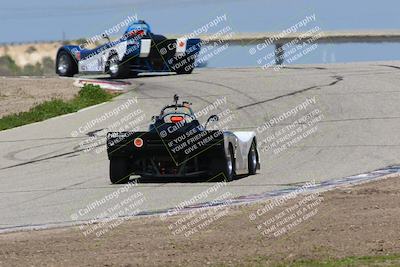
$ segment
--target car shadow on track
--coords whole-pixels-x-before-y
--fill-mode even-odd
[[[130,79],[145,78],[161,77],[174,76],[182,76],[193,75],[197,75],[198,73],[185,74],[167,73],[148,73],[144,74],[136,76],[129,76],[125,78],[118,78],[104,77],[92,78],[95,79],[107,81],[119,82],[123,82]]]
[[[208,177],[184,177],[186,178],[178,177],[161,177],[163,178],[157,177],[137,177],[132,179],[132,177],[131,176],[130,182],[135,181],[138,183],[146,184],[157,183],[193,183],[220,182],[225,180],[223,174],[212,178]],[[245,174],[247,175],[238,175],[234,178],[232,182],[238,180],[248,177],[249,175]]]

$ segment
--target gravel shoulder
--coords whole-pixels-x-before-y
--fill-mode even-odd
[[[73,86],[73,79],[65,79],[45,77],[31,77],[27,78],[15,77],[0,77],[0,118],[7,115],[27,111],[32,107],[45,101],[53,99],[61,99],[65,100],[72,99],[79,90],[79,88]]]
[[[237,206],[219,210],[220,217],[191,235],[174,232],[175,227],[187,218],[188,214],[174,215],[163,220],[156,216],[126,220],[109,231],[98,237],[94,233],[85,235],[80,227],[73,227],[35,231],[0,234],[0,266],[24,266],[29,265],[52,266],[198,266],[210,265],[271,266],[296,262],[300,260],[334,260],[348,257],[400,255],[400,233],[399,228],[400,208],[399,204],[400,194],[400,176],[390,178],[351,187],[346,187],[322,193],[311,199],[309,195],[299,195],[269,209],[271,202],[264,202],[243,206]],[[285,210],[287,215],[298,211],[292,207],[302,203],[303,219],[299,224],[286,227],[286,231],[273,231],[264,235],[268,219],[280,217],[274,223],[282,222],[286,216],[278,216]],[[386,260],[384,266],[398,266],[400,257],[395,256],[389,264]],[[251,214],[257,215],[253,221],[248,218]],[[308,209],[309,216],[305,216],[304,208]]]

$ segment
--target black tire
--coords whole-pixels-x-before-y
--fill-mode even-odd
[[[248,156],[248,167],[249,175],[253,175],[256,174],[257,168],[257,154],[255,142],[253,142],[250,149]]]
[[[127,64],[123,63],[120,62],[117,54],[112,54],[107,62],[107,64],[106,69],[108,74],[110,74],[111,78],[124,78],[128,77],[129,73]],[[134,74],[133,72],[132,75]]]
[[[225,165],[223,170],[224,176],[226,181],[229,182],[233,180],[235,175],[235,162],[233,148],[230,144],[229,147],[229,151],[228,155],[226,155],[224,163],[226,163],[223,165]]]
[[[130,174],[128,160],[124,158],[111,158],[110,161],[110,180],[112,184],[123,184],[128,182],[129,180]]]
[[[77,65],[75,61],[70,54],[66,51],[62,51],[58,54],[56,62],[56,71],[60,76],[71,77],[78,72],[77,67]]]

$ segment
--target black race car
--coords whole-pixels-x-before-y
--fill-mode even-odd
[[[107,132],[107,150],[110,163],[110,179],[113,184],[124,183],[128,182],[131,175],[139,175],[143,177],[202,177],[219,178],[231,181],[235,175],[244,174],[255,174],[257,169],[260,169],[259,157],[255,132],[210,130],[206,128],[211,122],[219,120],[216,115],[210,116],[204,126],[200,124],[193,111],[189,102],[178,103],[178,96],[174,95],[175,104],[164,106],[158,116],[153,116],[148,132]]]

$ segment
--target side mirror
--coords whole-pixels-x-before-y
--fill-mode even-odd
[[[214,122],[219,120],[218,116],[216,115],[211,115],[208,119],[204,126],[204,128],[207,128],[207,126],[210,122]]]

